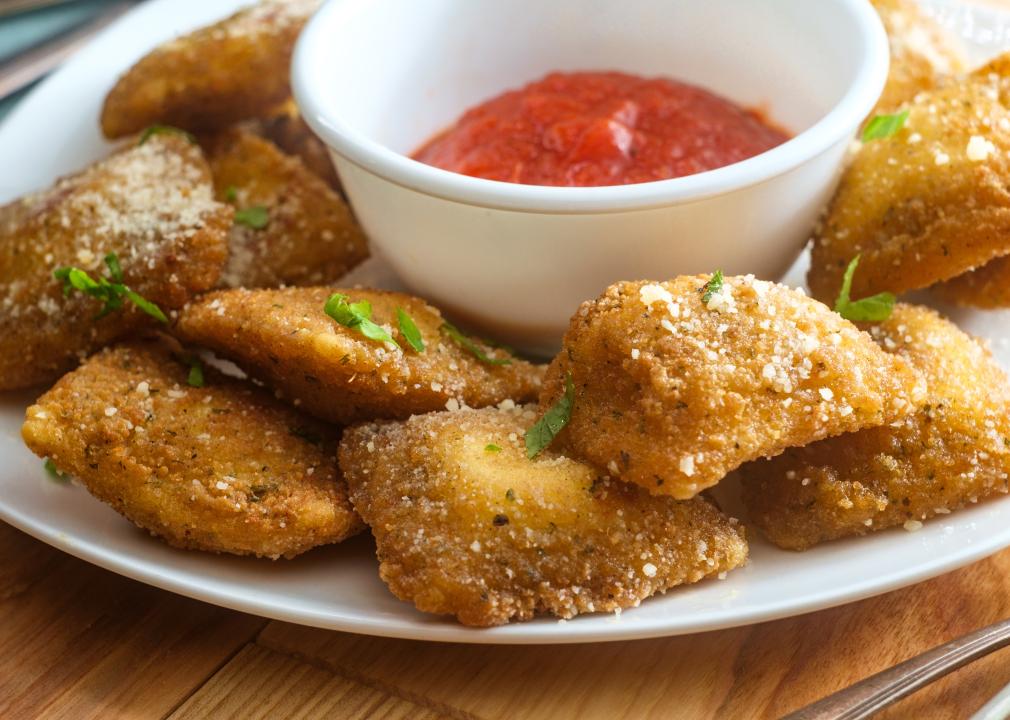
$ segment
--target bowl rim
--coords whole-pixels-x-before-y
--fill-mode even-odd
[[[866,0],[832,0],[852,15],[867,47],[853,81],[837,103],[813,125],[778,146],[750,158],[719,168],[678,178],[623,185],[580,187],[529,185],[473,177],[431,166],[396,152],[343,121],[326,114],[317,80],[322,74],[311,71],[316,57],[326,46],[338,42],[331,26],[339,26],[339,14],[360,4],[360,0],[328,0],[307,23],[297,43],[292,61],[291,82],[294,98],[305,121],[336,155],[367,171],[401,187],[462,204],[497,209],[550,214],[606,213],[649,209],[689,203],[756,185],[798,168],[840,142],[848,139],[875,105],[883,89],[889,69],[889,43],[879,15]]]

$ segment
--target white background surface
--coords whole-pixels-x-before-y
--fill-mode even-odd
[[[69,553],[138,580],[213,603],[279,619],[338,630],[398,637],[448,641],[498,643],[556,643],[627,639],[701,631],[771,619],[835,605],[900,587],[974,561],[1010,544],[1010,497],[930,521],[917,533],[894,530],[825,545],[799,555],[778,550],[756,537],[751,538],[752,560],[747,567],[730,573],[727,579],[674,590],[619,615],[591,615],[564,622],[546,618],[489,630],[467,629],[449,620],[423,615],[393,597],[379,580],[371,539],[362,536],[340,546],[315,550],[293,561],[254,560],[173,550],[154,540],[76,486],[52,482],[43,470],[41,461],[25,449],[18,435],[24,409],[38,392],[0,395],[0,518]],[[44,83],[0,126],[0,202],[40,186],[102,155],[107,149],[98,132],[97,119],[102,98],[119,73],[156,43],[180,31],[203,24],[231,11],[240,0],[151,0],[111,29]],[[930,5],[970,40],[977,55],[1006,44],[1005,18],[990,11],[967,11],[953,3],[934,0]],[[1010,313],[957,313],[955,317],[967,330],[990,338],[1001,362],[1010,367]],[[368,282],[392,283],[381,263],[373,262],[357,275]],[[803,277],[799,267],[787,278],[797,285]]]

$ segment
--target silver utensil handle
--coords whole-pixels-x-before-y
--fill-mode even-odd
[[[133,7],[134,3],[126,0],[111,5],[96,17],[83,25],[27,51],[0,65],[0,99],[4,98],[49,73],[102,29]]]
[[[1010,644],[1010,619],[992,625],[944,644],[861,681],[784,717],[783,720],[858,720],[869,717],[889,705],[959,668]]]

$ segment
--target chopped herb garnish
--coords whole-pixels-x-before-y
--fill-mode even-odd
[[[196,139],[192,134],[181,129],[172,126],[155,124],[148,127],[142,132],[138,141],[138,146],[144,144],[152,137],[156,135],[175,135],[183,137],[191,143],[196,144]]]
[[[51,459],[47,458],[44,462],[44,467],[48,475],[54,480],[61,482],[67,482],[69,479],[69,475],[63,473],[59,470]]]
[[[192,387],[201,388],[204,386],[204,374],[202,362],[196,357],[191,357],[189,361],[190,367],[187,379],[188,385]]]
[[[559,432],[568,424],[574,402],[574,388],[571,373],[566,373],[564,394],[525,434],[527,457],[533,459],[543,451],[554,439]]]
[[[409,345],[418,353],[424,352],[425,346],[420,332],[412,318],[401,308],[397,306],[396,311],[398,320],[399,330]]]
[[[909,115],[909,111],[907,109],[899,113],[891,114],[875,115],[865,127],[862,134],[862,142],[868,142],[877,139],[887,138],[897,133],[903,126]]]
[[[158,306],[144,298],[123,283],[123,274],[116,253],[111,253],[105,256],[105,262],[109,270],[109,278],[101,277],[96,281],[83,270],[75,267],[62,267],[55,270],[53,274],[55,278],[63,283],[63,294],[68,297],[73,290],[77,290],[105,303],[96,318],[100,318],[123,307],[123,298],[128,299],[141,310],[163,323],[167,323],[168,319]]]
[[[511,364],[512,360],[508,358],[495,358],[491,357],[472,339],[450,323],[444,322],[440,328],[448,337],[477,358],[480,362],[491,365],[507,365]]]
[[[503,526],[509,524],[509,519],[507,515],[501,514],[496,514],[492,521],[493,525],[498,527]]]
[[[236,210],[234,217],[234,221],[254,229],[263,229],[269,224],[269,214],[268,209],[264,206],[252,206],[247,208]]]
[[[109,275],[112,280],[118,283],[123,283],[123,273],[119,262],[118,257],[115,253],[110,253],[105,256],[104,261],[109,270]]]
[[[860,259],[858,254],[848,265],[844,274],[842,286],[835,304],[834,310],[843,317],[851,321],[862,321],[879,322],[887,319],[891,315],[896,299],[894,293],[884,292],[855,301],[850,300],[850,295],[853,276]]]
[[[513,489],[509,488],[506,492],[506,499],[510,501],[514,501],[515,499],[515,494]]]
[[[381,342],[387,342],[399,347],[399,345],[391,335],[382,327],[371,320],[372,310],[371,302],[365,300],[354,303],[348,303],[348,297],[340,293],[334,293],[327,301],[324,307],[325,313],[340,324],[351,329],[356,329],[367,338]]]
[[[225,197],[226,201],[234,203],[237,199],[237,188],[233,185],[229,185],[225,191]]]
[[[702,302],[707,305],[715,294],[721,292],[724,282],[724,276],[722,270],[717,270],[712,276],[710,280],[706,283],[702,289],[703,295]]]
[[[487,444],[484,448],[486,452],[490,452],[495,453],[501,452],[502,448],[496,444],[490,443],[492,444]]]

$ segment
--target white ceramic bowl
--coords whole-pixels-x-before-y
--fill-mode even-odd
[[[481,331],[533,352],[552,353],[578,304],[617,280],[664,279],[683,273],[751,273],[775,280],[792,263],[836,182],[846,147],[882,89],[888,66],[887,40],[876,14],[865,0],[331,0],[311,19],[297,46],[293,67],[294,95],[308,123],[327,143],[351,203],[374,244],[410,288]],[[520,185],[463,176],[411,160],[408,155],[472,106],[499,93],[537,79],[554,70],[619,70],[649,76],[666,76],[698,84],[746,106],[761,108],[796,136],[780,146],[746,161],[688,177],[631,185],[585,188]]]

